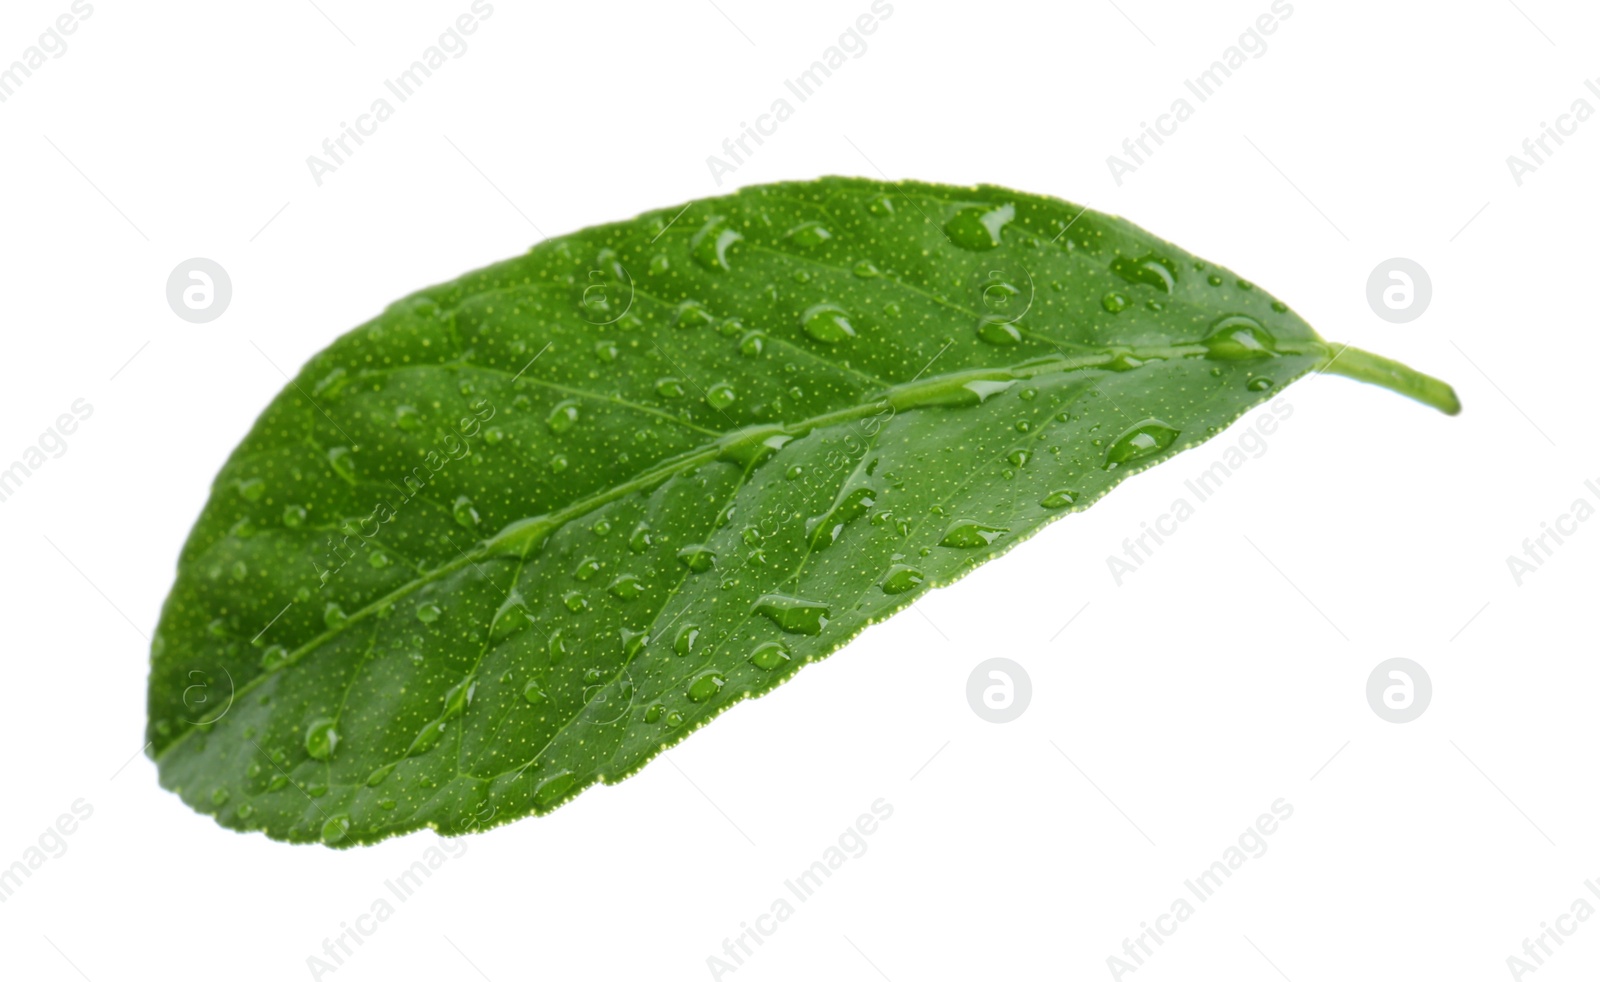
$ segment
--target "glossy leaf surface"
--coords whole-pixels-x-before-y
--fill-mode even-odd
[[[1061,516],[1084,509],[1125,478],[1204,440],[1317,368],[1381,383],[1453,413],[1449,387],[1374,356],[1327,344],[1274,297],[1124,221],[1012,190],[830,179],[759,187],[542,242],[528,254],[412,295],[319,353],[269,406],[223,468],[182,554],[153,648],[149,737],[163,784],[226,827],[345,847],[429,826],[452,835],[551,810],[597,781],[616,782],[739,700],[765,692],[934,587],[947,584]]]

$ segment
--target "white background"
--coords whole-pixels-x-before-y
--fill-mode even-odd
[[[393,298],[579,228],[748,184],[837,173],[1014,186],[1119,213],[1279,294],[1328,337],[1394,356],[1456,383],[1466,410],[1454,419],[1345,378],[1309,378],[1287,392],[1295,414],[1243,470],[1119,587],[1105,564],[1241,434],[1240,428],[1129,483],[756,702],[742,705],[619,787],[592,790],[554,815],[477,835],[329,978],[708,978],[708,961],[880,797],[894,817],[730,977],[757,979],[1107,978],[1110,957],[1279,797],[1294,817],[1139,970],[1146,979],[1505,979],[1508,959],[1598,878],[1594,594],[1600,520],[1586,523],[1519,587],[1505,561],[1600,482],[1593,404],[1597,118],[1517,186],[1505,159],[1568,107],[1600,73],[1600,11],[1580,2],[1473,0],[1458,4],[1298,0],[1270,42],[1119,188],[1105,163],[1269,7],[1268,0],[895,3],[869,43],[718,189],[705,161],[869,9],[868,0],[496,4],[463,56],[448,63],[319,188],[304,163],[469,7],[468,1],[95,4],[68,46],[0,105],[0,268],[4,286],[0,466],[20,457],[80,397],[94,414],[1,508],[4,735],[0,867],[18,859],[79,798],[94,812],[0,908],[0,972],[15,979],[291,979],[435,839],[424,833],[342,853],[226,832],[161,789],[141,749],[149,634],[212,476],[284,376]],[[233,306],[207,326],[178,320],[163,296],[168,272],[193,255],[218,260],[233,276]],[[1410,325],[1385,324],[1366,304],[1367,274],[1392,255],[1418,260],[1433,276],[1433,305]],[[1433,677],[1433,703],[1415,723],[1381,721],[1363,693],[1372,667],[1394,655],[1416,658]],[[984,723],[966,703],[968,673],[995,655],[1024,664],[1035,695],[1016,723]],[[69,1],[9,0],[0,11],[0,65],[20,55]],[[1600,966],[1600,916],[1538,968],[1538,982],[1591,978]]]

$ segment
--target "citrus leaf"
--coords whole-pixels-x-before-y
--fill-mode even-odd
[[[148,734],[163,784],[222,825],[287,840],[351,846],[425,827],[456,835],[553,809],[594,783],[618,781],[736,702],[765,692],[866,628],[1013,546],[1052,520],[1087,507],[1124,479],[1206,439],[1304,374],[1319,370],[1378,382],[1450,413],[1459,409],[1449,386],[1378,357],[1327,343],[1270,294],[1126,222],[1056,200],[1005,190],[834,178],[757,187],[542,242],[527,254],[405,298],[317,355],[268,407],[223,468],[184,549],[153,645]]]

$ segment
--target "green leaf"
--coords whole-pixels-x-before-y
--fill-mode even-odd
[[[1206,439],[1301,376],[1319,370],[1374,381],[1453,414],[1459,408],[1450,387],[1378,357],[1327,343],[1270,294],[1125,222],[1055,200],[1007,190],[836,179],[758,187],[539,243],[530,253],[407,297],[316,356],[270,405],[225,465],[184,549],[153,647],[149,737],[163,784],[226,827],[345,847],[429,826],[452,835],[551,810],[598,781],[617,782],[736,702],[765,692],[866,628],[1105,494],[1124,479]]]

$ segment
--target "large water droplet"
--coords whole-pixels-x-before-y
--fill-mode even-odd
[[[444,706],[442,718],[446,719],[461,715],[470,704],[475,693],[477,682],[476,676],[469,676],[448,690],[443,700]]]
[[[698,573],[708,571],[713,565],[716,558],[715,552],[705,545],[694,544],[681,548],[676,554],[678,559],[692,572]]]
[[[547,417],[546,424],[552,433],[562,433],[568,431],[577,421],[579,417],[579,404],[577,400],[565,400],[555,406]]]
[[[715,318],[704,306],[693,300],[687,300],[678,305],[675,312],[675,323],[678,328],[685,329],[700,327],[711,324]]]
[[[681,656],[686,655],[693,650],[699,638],[700,628],[693,624],[686,624],[679,628],[674,641],[674,649],[677,655]]]
[[[1207,350],[1207,359],[1223,361],[1241,361],[1272,357],[1276,355],[1276,340],[1256,319],[1243,315],[1228,315],[1216,321],[1203,342]]]
[[[329,818],[325,821],[320,830],[320,837],[322,842],[329,845],[342,841],[346,837],[351,825],[351,821],[348,815],[341,814]]]
[[[695,261],[707,269],[724,272],[730,269],[728,254],[730,248],[743,239],[743,235],[732,227],[728,219],[722,216],[713,216],[691,237],[690,250]]]
[[[631,658],[639,652],[649,641],[648,631],[630,629],[625,627],[620,629],[620,636],[623,653],[626,658]]]
[[[758,599],[754,607],[755,611],[764,615],[786,633],[810,635],[819,635],[829,622],[831,611],[827,605],[806,599],[780,594],[767,594]]]
[[[1021,340],[1021,333],[1014,323],[1007,319],[997,316],[986,316],[980,319],[977,329],[978,338],[988,343],[1003,346],[1017,345]]]
[[[961,388],[975,396],[978,404],[985,402],[988,398],[1008,390],[1018,383],[1014,380],[986,380],[980,379],[965,383]]]
[[[266,489],[265,482],[260,478],[250,478],[238,482],[236,486],[239,494],[246,500],[252,502],[260,500]]]
[[[878,495],[874,488],[859,484],[844,488],[828,511],[822,515],[809,520],[807,524],[808,542],[812,550],[821,551],[836,541],[848,524],[867,514],[876,503]]]
[[[534,797],[537,805],[546,806],[556,802],[571,789],[576,782],[575,776],[569,772],[562,772],[547,779],[538,785],[534,792]]]
[[[531,618],[525,606],[523,598],[519,592],[513,591],[499,607],[491,623],[491,638],[497,641],[509,636],[531,625]]]
[[[791,654],[788,648],[780,642],[774,641],[769,641],[758,646],[749,656],[748,661],[757,667],[769,671],[777,668],[791,661]]]
[[[828,344],[838,344],[857,336],[857,332],[851,323],[847,313],[837,305],[824,303],[811,306],[801,314],[801,325],[806,334],[815,340]]]
[[[945,233],[954,244],[962,248],[975,251],[990,250],[1002,245],[1002,230],[1015,216],[1014,205],[1007,204],[1002,206],[975,205],[963,208],[948,220],[944,227]]]
[[[732,405],[737,399],[737,392],[729,382],[718,382],[710,386],[706,393],[706,401],[713,408],[719,410],[725,409]]]
[[[1130,284],[1140,284],[1153,287],[1170,294],[1175,291],[1179,269],[1175,262],[1165,257],[1151,253],[1139,258],[1120,256],[1113,260],[1110,267],[1112,272]]]
[[[946,547],[968,549],[985,547],[991,544],[999,537],[1010,530],[1006,528],[992,526],[967,519],[959,519],[949,526],[939,544]]]
[[[426,752],[438,743],[446,731],[448,720],[441,717],[429,723],[421,729],[414,738],[407,751],[407,756],[416,756]]]
[[[340,477],[349,482],[354,482],[356,471],[355,464],[350,447],[334,447],[327,451],[327,458],[332,468]]]
[[[687,687],[686,694],[691,701],[697,703],[704,703],[716,696],[727,682],[726,676],[718,672],[708,672],[698,677]]]
[[[1163,421],[1148,417],[1128,428],[1112,442],[1106,451],[1105,469],[1110,469],[1157,454],[1169,447],[1179,435],[1179,431]]]
[[[545,689],[542,677],[535,675],[525,683],[522,692],[523,697],[529,704],[536,705],[542,704],[548,700],[548,694]]]
[[[657,394],[664,398],[681,398],[685,393],[685,389],[681,380],[673,377],[664,377],[656,381],[655,386]]]
[[[417,607],[415,613],[417,619],[424,624],[432,623],[440,617],[442,610],[438,604],[430,602],[426,602]]]
[[[452,513],[457,523],[468,529],[476,528],[480,521],[480,517],[471,499],[466,494],[457,497],[453,504]]]
[[[1077,496],[1074,492],[1066,490],[1057,490],[1049,494],[1040,502],[1041,506],[1050,509],[1058,509],[1071,506],[1076,502]]]
[[[912,566],[901,564],[894,564],[889,570],[881,584],[881,589],[885,594],[896,595],[907,592],[921,585],[925,580],[925,574],[920,570]]]
[[[823,244],[833,237],[831,232],[821,223],[816,221],[809,221],[795,227],[786,233],[786,237],[797,245],[807,248],[814,248]]]
[[[334,602],[330,602],[325,605],[324,612],[324,625],[330,629],[337,629],[343,627],[348,621],[348,617],[341,606]]]
[[[630,574],[624,574],[613,580],[608,587],[609,592],[615,597],[622,600],[633,600],[643,593],[647,589],[637,576]]]

